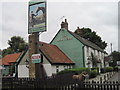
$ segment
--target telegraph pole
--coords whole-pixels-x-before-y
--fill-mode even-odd
[[[110,43],[111,49],[111,55],[112,53],[112,43]]]

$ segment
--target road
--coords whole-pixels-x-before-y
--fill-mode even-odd
[[[119,71],[116,73],[115,74],[112,78],[109,79],[109,81],[120,81],[120,68]]]

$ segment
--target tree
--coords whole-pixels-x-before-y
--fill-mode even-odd
[[[101,49],[105,49],[107,45],[107,43],[106,42],[101,40],[101,37],[97,35],[95,31],[93,31],[89,28],[83,28],[79,29],[79,28],[73,33],[75,33],[80,36],[94,43],[100,47]]]
[[[12,36],[10,40],[8,40],[8,44],[10,45],[11,50],[13,50],[15,52],[19,52],[23,51],[26,47],[26,45],[27,45],[23,39],[24,38],[22,38],[19,36],[13,36],[13,38]]]
[[[16,53],[21,52],[25,50],[27,46],[27,44],[22,37],[18,36],[14,36],[12,37],[10,38],[12,39],[8,40],[9,47],[6,49],[2,50],[2,55],[4,56],[8,54]]]
[[[112,56],[112,62],[110,62],[110,65],[114,67],[115,66],[117,65],[117,61],[120,61],[120,52],[116,51],[113,51],[110,56]]]

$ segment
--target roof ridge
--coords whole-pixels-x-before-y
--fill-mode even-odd
[[[94,43],[74,33],[74,32],[68,30],[68,31],[71,35],[73,35],[75,38],[77,38],[79,41],[81,41],[82,43],[91,47],[99,50],[98,50],[103,51],[105,50],[100,48],[98,45],[95,44]],[[86,42],[90,43],[90,44],[88,44],[84,42],[85,40]],[[93,44],[94,46],[91,45],[90,44]],[[83,41],[79,40],[82,39]],[[95,47],[96,46],[96,47]]]

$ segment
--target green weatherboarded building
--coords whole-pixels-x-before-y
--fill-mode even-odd
[[[75,67],[84,67],[84,58],[83,55],[84,57],[83,52],[84,50],[83,49],[84,45],[77,39],[72,35],[70,33],[67,29],[68,28],[62,28],[65,26],[61,24],[61,28],[62,27],[51,42],[51,44],[57,45],[71,60],[72,60],[75,64],[76,62]],[[67,25],[67,22],[66,23]]]
[[[68,30],[68,24],[66,18],[64,23],[63,21],[61,24],[61,28],[51,42],[51,44],[57,45],[71,60],[75,63],[74,68],[87,67],[94,67],[91,60],[90,62],[88,59],[89,56],[89,58],[91,57],[91,53],[93,53],[95,57],[103,63],[104,61],[105,53],[104,55],[104,50],[103,50],[99,47],[93,43],[83,38],[82,38],[74,33]],[[97,67],[102,68],[100,67],[104,67],[104,65],[103,65],[99,63],[98,63]],[[86,64],[89,63],[90,63],[90,65]]]

